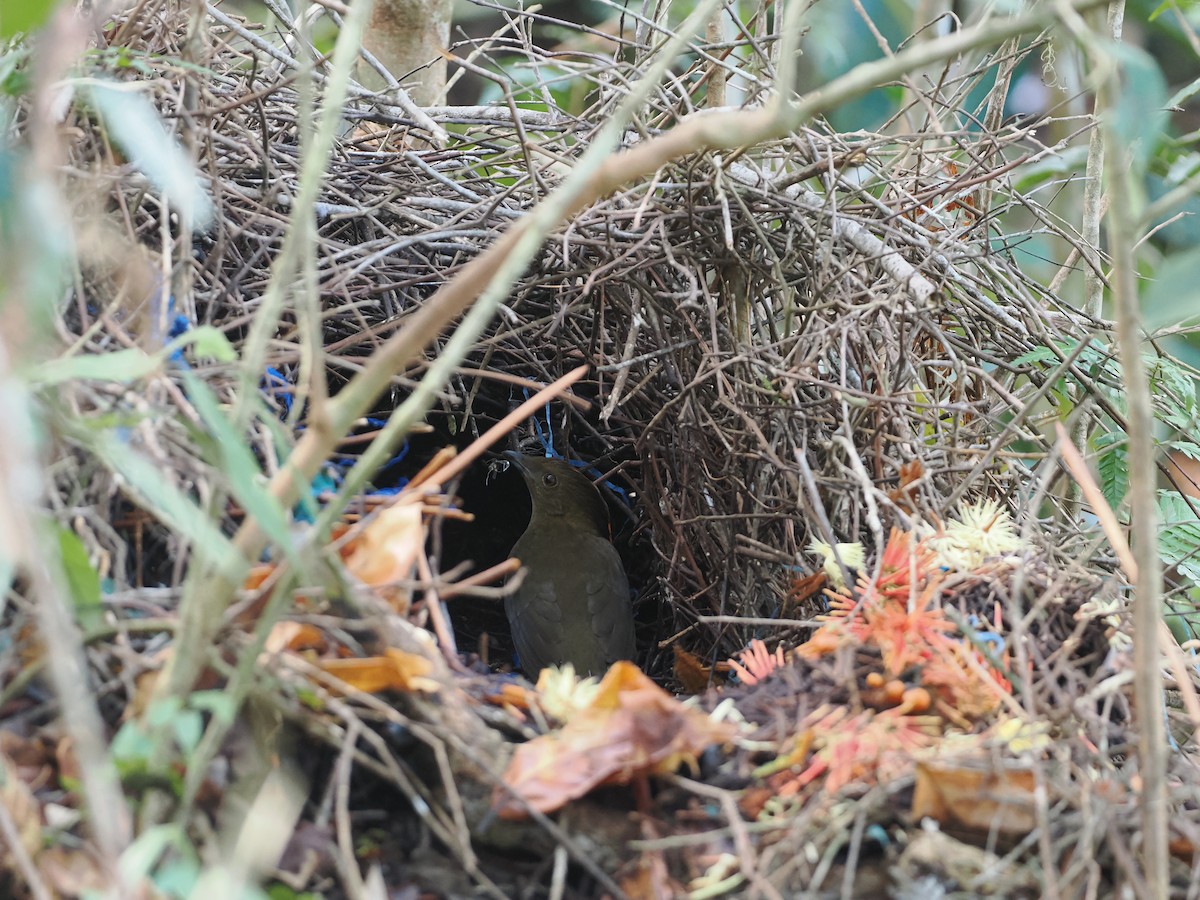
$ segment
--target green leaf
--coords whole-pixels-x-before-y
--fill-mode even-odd
[[[300,703],[316,711],[322,712],[326,709],[327,703],[325,697],[314,690],[302,687],[296,687],[296,697]]]
[[[1200,585],[1200,522],[1187,502],[1176,491],[1159,491],[1159,510],[1162,526],[1159,537],[1159,551],[1164,564],[1176,567],[1180,573],[1194,584]]]
[[[1066,148],[1060,153],[1048,154],[1033,162],[1022,165],[1015,171],[1014,190],[1021,193],[1031,192],[1041,184],[1052,181],[1060,181],[1066,177],[1084,171],[1086,164],[1087,146]]]
[[[1196,277],[1200,269],[1200,248],[1170,255],[1159,265],[1141,293],[1141,304],[1144,311],[1146,327],[1152,329],[1192,322],[1200,318],[1200,280]]]
[[[1163,446],[1169,449],[1175,450],[1184,456],[1194,460],[1200,461],[1200,445],[1191,441],[1183,440],[1165,442]]]
[[[188,696],[188,705],[197,710],[210,713],[217,721],[227,725],[232,724],[236,717],[237,711],[237,705],[231,696],[221,691],[196,691]]]
[[[191,329],[175,341],[168,349],[168,352],[177,345],[182,348],[190,342],[193,346],[193,354],[200,359],[210,359],[223,363],[236,362],[238,358],[236,350],[223,332],[212,325],[203,325]]]
[[[1097,435],[1091,442],[1097,455],[1096,460],[1097,469],[1100,476],[1100,486],[1105,499],[1114,511],[1119,509],[1128,490],[1129,478],[1127,443],[1125,433],[1115,432]]]
[[[57,528],[62,567],[73,603],[76,621],[86,631],[94,630],[103,624],[103,606],[100,579],[90,562],[86,548],[78,536],[67,527]]]
[[[1174,0],[1165,0],[1155,7],[1148,17],[1148,21],[1153,22],[1159,18],[1163,13],[1175,7],[1175,3]]]
[[[118,730],[110,743],[109,752],[120,768],[126,769],[130,763],[143,764],[148,760],[154,749],[154,744],[140,721],[135,719],[126,722]]]
[[[1170,357],[1147,354],[1146,364],[1151,378],[1161,383],[1161,386],[1171,393],[1174,399],[1185,405],[1189,411],[1194,411],[1196,404],[1196,380],[1194,371]],[[1157,384],[1152,387],[1158,392],[1160,385]]]
[[[204,548],[205,553],[224,574],[239,582],[247,567],[239,552],[221,530],[197,504],[178,489],[159,468],[114,433],[109,432],[91,436],[87,446],[113,471],[119,474],[140,503],[152,512],[165,524],[193,543]]]
[[[182,859],[169,858],[161,864],[155,872],[153,880],[155,886],[166,898],[182,898],[195,896],[194,889],[199,880],[201,868],[194,858]]]
[[[0,0],[0,40],[8,40],[20,34],[29,34],[44,24],[57,4],[57,0]]]
[[[1058,363],[1059,357],[1052,348],[1044,346],[1040,346],[1032,349],[1014,359],[1011,363],[1017,367],[1025,366],[1034,363]]]
[[[166,696],[154,700],[148,708],[146,714],[146,721],[148,726],[153,729],[158,729],[170,723],[182,708],[183,704],[182,698],[175,696]]]
[[[128,883],[137,884],[147,880],[162,856],[169,850],[188,846],[187,838],[180,826],[172,824],[151,826],[143,831],[121,855],[118,866]]]
[[[323,900],[322,895],[306,891],[297,892],[293,887],[280,883],[275,883],[267,887],[266,893],[269,900]]]
[[[46,361],[32,368],[27,376],[30,381],[41,386],[53,386],[72,381],[93,380],[128,383],[148,377],[162,369],[166,359],[179,350],[192,346],[194,354],[198,359],[210,359],[223,363],[236,362],[238,357],[235,349],[223,332],[212,326],[195,327],[169,343],[160,352],[148,354],[139,349],[124,349],[98,354],[80,354]]]
[[[1167,104],[1169,108],[1183,107],[1194,96],[1200,92],[1200,79],[1194,79],[1170,97]]]
[[[31,84],[27,69],[28,49],[9,46],[0,57],[0,92],[7,96],[14,97],[20,96],[27,92]],[[6,111],[5,118],[11,115],[11,111]]]
[[[1108,51],[1119,67],[1119,89],[1115,93],[1114,101],[1106,116],[1116,141],[1113,151],[1118,152],[1130,151],[1135,172],[1142,172],[1166,134],[1168,93],[1165,79],[1154,57],[1142,50],[1129,44],[1108,45]]]
[[[197,172],[192,162],[165,127],[154,106],[140,92],[135,83],[119,84],[92,84],[87,97],[109,133],[127,158],[170,200],[171,204],[187,214],[195,229],[204,228],[213,220],[214,205],[202,188]]]
[[[139,349],[124,349],[98,354],[80,354],[46,361],[31,369],[27,376],[30,381],[41,386],[53,386],[67,382],[86,380],[96,380],[126,383],[144,378],[159,370],[164,362],[161,354],[149,355]]]
[[[1167,609],[1165,617],[1170,630],[1180,644],[1200,638],[1200,617],[1197,613],[1197,606],[1194,598],[1197,592],[1194,588],[1188,592],[1190,599],[1182,601],[1168,600],[1165,603]]]
[[[180,711],[174,718],[172,723],[176,744],[184,754],[190,754],[198,745],[203,734],[203,719],[201,713],[194,709],[186,709]]]
[[[215,396],[206,384],[190,372],[184,372],[183,378],[188,396],[199,415],[208,427],[215,442],[221,469],[228,478],[231,491],[248,515],[253,517],[269,539],[281,549],[298,571],[303,571],[303,567],[294,547],[287,514],[266,489],[265,480],[260,468],[243,435],[238,432],[221,410]]]
[[[1107,345],[1092,339],[1079,356],[1080,363],[1087,367],[1089,375],[1093,378],[1106,378],[1112,385],[1123,386],[1119,363],[1114,351]]]

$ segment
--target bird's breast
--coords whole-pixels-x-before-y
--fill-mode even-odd
[[[513,556],[519,558],[525,571],[522,583],[505,601],[514,639],[523,666],[529,675],[550,664],[572,663],[579,672],[601,674],[611,662],[634,656],[634,634],[628,582],[617,551],[607,539],[587,532],[560,529],[553,533],[531,527],[513,548]]]

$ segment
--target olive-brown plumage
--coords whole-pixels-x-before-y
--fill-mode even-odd
[[[634,626],[627,579],[619,556],[609,540],[607,507],[593,483],[565,461],[526,456],[511,451],[506,454],[520,472],[531,495],[532,507],[530,523],[511,551],[526,571],[519,588],[506,599],[505,607],[522,667],[532,677],[548,665],[571,663],[580,674],[602,674],[613,661],[632,658],[635,651]]]

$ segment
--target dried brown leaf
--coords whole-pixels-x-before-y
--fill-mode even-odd
[[[402,500],[376,514],[342,551],[346,568],[365,584],[373,588],[399,612],[407,611],[409,599],[407,589],[396,585],[411,579],[417,558],[425,543],[425,535],[420,498],[415,495],[411,500]]]
[[[626,783],[638,776],[674,771],[682,763],[693,763],[706,747],[732,738],[733,726],[716,722],[698,710],[688,708],[658,686],[631,663],[619,662],[608,671],[591,706],[577,713],[563,729],[532,740],[518,748],[504,776],[505,783],[537,811],[549,812],[603,784]],[[498,786],[492,803],[501,817],[515,819],[526,815],[525,805]]]
[[[21,778],[19,768],[6,756],[0,754],[0,801],[16,828],[20,843],[26,854],[33,857],[41,846],[41,818],[39,804],[28,784]],[[8,854],[6,849],[0,855],[6,867],[11,866],[11,860],[6,859]]]
[[[672,648],[674,655],[674,674],[684,693],[695,694],[702,692],[708,688],[712,675],[712,668],[704,665],[698,657],[682,648],[677,644],[673,644]]]
[[[428,677],[433,670],[432,664],[424,657],[388,647],[383,656],[363,658],[322,660],[315,663],[318,668],[355,689],[367,693],[390,691],[408,692],[412,691],[435,692],[439,689],[438,682]]]
[[[1033,771],[1027,766],[998,766],[989,757],[972,757],[955,761],[921,762],[916,765],[912,812],[915,822],[929,816],[944,827],[954,827],[1006,836],[1028,835],[1036,826]]]

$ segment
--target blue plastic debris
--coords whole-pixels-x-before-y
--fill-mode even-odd
[[[294,400],[294,387],[291,383],[283,374],[273,367],[267,367],[260,388],[264,395],[270,400],[278,402],[282,407],[285,414],[290,414]]]

